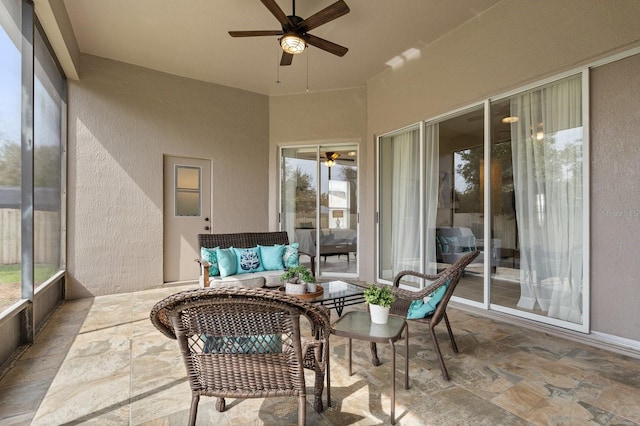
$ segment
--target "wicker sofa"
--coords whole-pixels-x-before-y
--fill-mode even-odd
[[[288,235],[286,231],[277,231],[273,232],[253,232],[218,234],[198,234],[198,239],[199,249],[204,247],[210,249],[218,247],[222,249],[233,247],[238,248],[247,248],[259,246],[288,245],[289,243]],[[223,277],[219,276],[210,276],[208,286],[203,271],[207,268],[201,267],[200,284],[201,287],[234,287],[236,286],[254,288],[269,287],[277,287],[281,285],[280,277],[285,270],[273,270],[240,274]],[[201,266],[203,265],[202,259],[197,259]],[[312,264],[312,273],[315,277],[315,271]],[[306,254],[301,251],[300,254]]]

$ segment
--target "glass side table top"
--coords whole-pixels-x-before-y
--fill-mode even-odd
[[[387,324],[376,324],[371,322],[370,316],[369,312],[353,311],[347,313],[333,324],[332,331],[335,335],[383,343],[389,342],[390,340],[395,341],[399,339],[406,325],[405,321],[402,317],[389,316]]]

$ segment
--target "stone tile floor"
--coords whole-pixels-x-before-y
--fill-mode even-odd
[[[640,361],[493,320],[450,309],[450,317],[460,350],[459,354],[453,354],[443,324],[438,336],[452,381],[446,383],[442,379],[428,331],[420,324],[410,324],[410,390],[403,389],[403,341],[397,342],[396,413],[399,425],[640,425]],[[0,425],[61,425],[84,424],[117,425],[182,425],[188,422],[190,392],[176,342],[160,334],[149,321],[149,311],[156,302],[167,295],[193,286],[170,286],[161,289],[69,301],[58,309],[37,339],[0,381]],[[389,345],[378,345],[383,365],[373,368],[370,363],[368,342],[354,341],[354,374],[349,378],[347,371],[347,340],[333,336],[331,343],[332,406],[319,415],[311,407],[312,397],[307,398],[307,425],[371,425],[388,424],[390,420]],[[215,399],[202,397],[198,413],[198,425],[279,425],[296,423],[297,400],[293,398],[227,400],[227,411],[219,414],[215,409]]]

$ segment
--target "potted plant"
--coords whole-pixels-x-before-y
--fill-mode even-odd
[[[369,304],[369,309],[372,323],[379,324],[386,324],[387,322],[390,308],[395,299],[395,296],[392,291],[390,286],[386,285],[382,285],[370,284],[364,291],[365,302]]]
[[[311,283],[315,284],[315,279],[307,267],[303,265],[297,265],[299,266],[291,267],[288,269],[281,275],[280,280],[285,283],[285,292],[293,294],[304,294],[307,290],[307,283]]]

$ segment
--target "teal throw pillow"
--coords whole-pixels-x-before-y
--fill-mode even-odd
[[[209,248],[201,247],[201,259],[202,259],[210,263],[209,272],[209,276],[216,276],[221,274],[219,268],[216,253],[216,249],[219,247],[213,248]]]
[[[294,267],[299,265],[299,252],[298,254],[299,242],[295,242],[285,246],[285,251],[283,257],[284,267],[289,268]]]
[[[450,280],[448,280],[445,284],[429,295],[427,302],[423,299],[415,300],[411,303],[407,313],[407,319],[417,319],[424,318],[432,314],[436,310],[437,306],[441,301],[449,286]]]
[[[233,247],[226,249],[216,248],[216,254],[220,275],[222,277],[224,277],[236,274],[237,268],[237,264],[235,252]]]
[[[284,264],[283,257],[285,253],[285,245],[264,246],[258,245],[259,250],[263,268],[268,271],[275,270],[285,270]]]
[[[234,248],[237,263],[236,270],[236,274],[241,274],[264,271],[260,257],[260,252],[258,246],[251,248]]]

